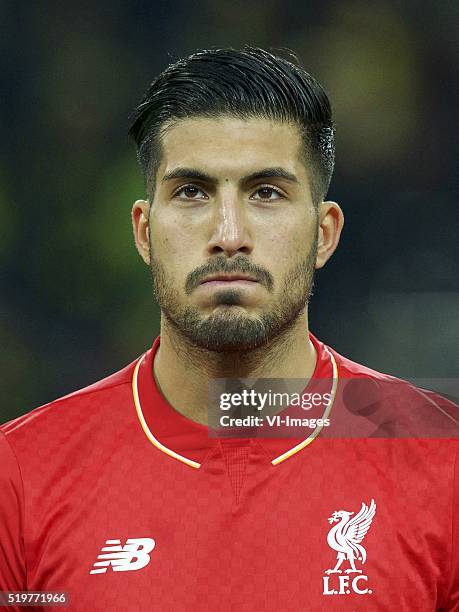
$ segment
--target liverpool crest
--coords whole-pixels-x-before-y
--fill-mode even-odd
[[[335,510],[328,520],[332,526],[327,536],[327,543],[336,553],[336,564],[331,568],[325,570],[324,585],[324,594],[348,594],[352,592],[359,594],[371,593],[370,589],[362,587],[362,582],[367,582],[367,576],[363,576],[363,570],[356,566],[356,561],[362,566],[366,563],[367,554],[362,542],[370,527],[376,512],[376,505],[373,498],[368,506],[364,501],[358,514],[344,510]],[[339,576],[334,588],[330,587],[329,581],[332,574],[345,574]],[[350,582],[350,574],[359,574]]]

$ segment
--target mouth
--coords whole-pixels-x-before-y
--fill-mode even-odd
[[[215,285],[224,285],[241,284],[252,285],[258,283],[258,282],[255,278],[248,275],[238,274],[219,274],[215,275],[211,275],[203,279],[200,284],[208,286]]]

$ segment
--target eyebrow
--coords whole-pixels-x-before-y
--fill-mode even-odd
[[[216,183],[217,179],[207,174],[196,169],[185,167],[177,167],[164,175],[161,182],[164,182],[179,178],[183,178],[199,180],[210,183]]]
[[[218,179],[207,174],[195,168],[183,167],[177,167],[164,175],[161,182],[164,182],[179,178],[193,179],[215,185],[218,183]],[[241,178],[240,183],[247,183],[256,179],[279,178],[295,183],[299,182],[295,175],[281,167],[270,167],[250,174]]]
[[[292,173],[288,171],[281,167],[273,167],[271,168],[267,168],[260,171],[255,172],[247,176],[242,179],[243,182],[249,182],[253,180],[267,178],[280,178],[294,183],[298,183],[297,177]]]

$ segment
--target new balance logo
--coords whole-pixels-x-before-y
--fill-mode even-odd
[[[94,574],[105,573],[111,567],[113,571],[129,571],[141,569],[149,563],[150,559],[149,553],[155,548],[155,541],[150,538],[129,538],[123,547],[121,541],[116,539],[106,540],[105,544],[97,558],[98,560],[94,564],[90,574]]]

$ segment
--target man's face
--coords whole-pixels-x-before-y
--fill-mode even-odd
[[[167,130],[163,137],[163,155],[156,177],[156,188],[150,211],[150,263],[156,296],[163,315],[171,326],[196,346],[219,352],[238,352],[259,348],[293,326],[304,312],[311,292],[316,261],[318,221],[311,195],[307,171],[301,157],[301,142],[298,128],[264,119],[243,120],[227,116],[217,118],[196,118],[179,121]],[[203,282],[208,277],[222,274],[250,276],[253,280],[226,280]]]

